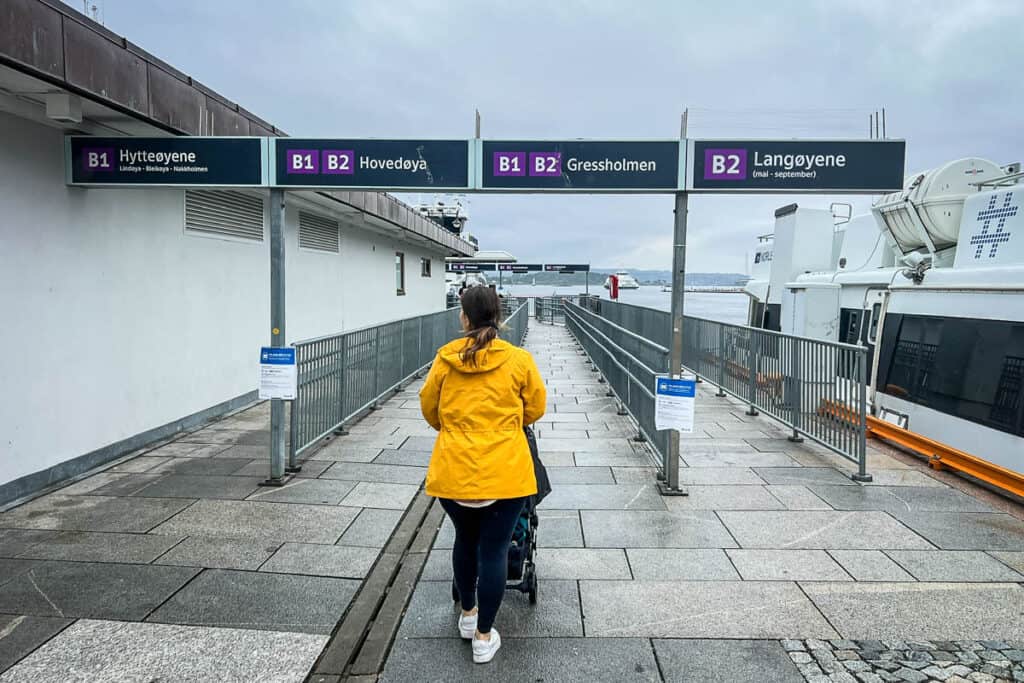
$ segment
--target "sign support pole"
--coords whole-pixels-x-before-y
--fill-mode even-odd
[[[675,196],[674,221],[672,299],[671,315],[672,327],[669,372],[670,378],[677,378],[681,376],[682,360],[685,286],[687,217],[688,209],[688,195],[684,192],[677,192]],[[669,431],[669,444],[667,460],[664,464],[664,480],[658,483],[660,494],[668,496],[683,496],[689,494],[679,487],[680,432],[674,429]],[[687,112],[683,112],[681,124],[681,138],[686,139]]]
[[[270,190],[270,241],[271,347],[285,347],[285,259],[284,228],[285,196],[284,190],[275,188]],[[285,471],[285,407],[283,399],[271,399],[270,452],[270,477],[262,484],[268,486],[280,486],[286,482]]]

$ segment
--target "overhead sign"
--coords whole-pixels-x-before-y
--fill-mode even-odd
[[[655,429],[660,430],[674,429],[687,433],[693,433],[696,389],[696,381],[695,377],[673,378],[658,375],[655,379]]]
[[[145,137],[88,137],[72,136],[66,142],[67,182],[72,185],[159,186],[266,186],[264,155],[266,143],[264,138]]]
[[[472,262],[446,262],[446,270],[449,272],[490,272],[496,270],[496,263]]]
[[[465,140],[385,140],[277,138],[273,140],[274,185],[288,187],[315,187],[444,190],[470,190],[470,143]]]
[[[572,274],[578,272],[590,272],[590,264],[544,264],[544,272],[557,272],[567,274]]]
[[[296,349],[291,347],[262,347],[260,354],[260,371],[258,396],[260,400],[271,399],[295,399],[297,391],[297,380]]]
[[[743,141],[721,140],[691,140],[689,153],[690,163],[685,189],[693,191],[748,192],[866,193],[899,191],[903,188],[905,160],[905,141],[847,141],[751,140]]]
[[[520,274],[540,271],[544,268],[542,264],[530,264],[508,263],[498,264],[498,271],[510,272],[516,274]]]
[[[579,192],[673,192],[678,191],[681,165],[680,159],[686,149],[679,140],[663,141],[498,141],[486,140],[479,143],[478,168],[479,190]]]

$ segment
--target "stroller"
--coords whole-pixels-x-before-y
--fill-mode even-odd
[[[530,604],[537,604],[538,583],[534,558],[537,543],[535,534],[540,522],[535,507],[552,491],[546,470],[540,460],[536,439],[531,427],[527,425],[524,429],[530,449],[538,486],[537,494],[529,497],[514,529],[508,555],[508,582],[506,589],[528,594]],[[455,602],[459,601],[458,591],[453,580],[452,587],[452,597]]]

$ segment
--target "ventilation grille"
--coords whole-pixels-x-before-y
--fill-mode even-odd
[[[235,191],[218,191],[186,190],[185,195],[185,226],[187,231],[258,241],[264,241],[264,210],[262,198]]]
[[[339,253],[339,227],[336,221],[318,215],[299,211],[299,248],[311,249],[321,251]]]

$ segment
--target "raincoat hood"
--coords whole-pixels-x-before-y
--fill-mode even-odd
[[[473,374],[490,372],[502,366],[513,357],[513,351],[516,347],[501,339],[495,339],[486,347],[475,354],[476,365],[471,365],[465,362],[461,357],[462,352],[473,342],[467,338],[459,338],[447,344],[439,349],[440,358],[454,369],[462,373]]]

